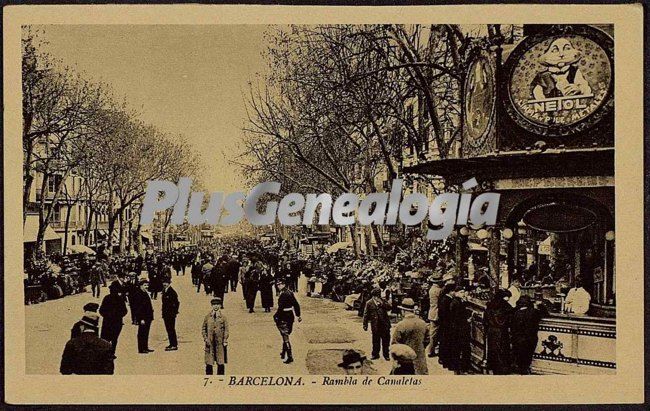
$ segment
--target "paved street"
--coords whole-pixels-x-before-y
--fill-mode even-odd
[[[292,339],[295,362],[289,365],[283,364],[280,358],[281,338],[272,319],[272,313],[263,313],[258,295],[256,313],[248,314],[240,290],[226,294],[224,311],[230,320],[230,334],[226,374],[247,374],[260,375],[339,374],[343,372],[337,365],[344,349],[355,348],[369,354],[371,347],[370,332],[363,332],[360,319],[354,311],[346,311],[343,304],[324,299],[309,298],[304,295],[305,281],[302,277],[301,290],[297,296],[303,310],[303,323],[295,323]],[[189,276],[173,276],[173,286],[178,292],[181,303],[177,326],[179,351],[165,353],[164,348],[168,343],[163,321],[160,317],[162,299],[153,300],[155,316],[150,335],[150,347],[156,351],[145,355],[137,353],[136,326],[130,324],[130,314],[127,314],[116,352],[115,374],[202,374],[204,370],[201,328],[203,318],[210,310],[210,297],[196,291]],[[27,359],[26,369],[28,374],[58,374],[61,355],[73,324],[81,318],[83,304],[93,300],[90,292],[26,307],[26,321],[27,331],[26,352],[30,354]],[[388,374],[391,363],[382,359],[370,363],[367,373]],[[429,374],[448,373],[438,365],[436,359],[429,359]],[[108,288],[103,288],[99,301],[108,292]]]

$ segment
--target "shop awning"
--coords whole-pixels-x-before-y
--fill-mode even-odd
[[[492,180],[502,178],[514,178],[521,177],[528,178],[564,175],[575,176],[587,175],[596,176],[614,176],[614,148],[588,148],[570,150],[556,149],[523,151],[503,152],[496,152],[477,157],[467,158],[451,158],[434,160],[417,164],[404,168],[404,174],[438,175],[445,178],[447,182],[453,184],[460,183],[474,176],[479,180]]]
[[[69,253],[85,253],[91,255],[95,255],[96,253],[95,251],[88,247],[82,244],[78,244],[74,245],[71,245],[67,247]]]
[[[39,215],[27,215],[24,226],[23,231],[23,239],[24,243],[36,242],[39,228]],[[44,241],[61,239],[61,236],[52,229],[50,225],[47,225],[45,230],[44,237]]]

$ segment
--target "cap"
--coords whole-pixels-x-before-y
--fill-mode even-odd
[[[83,310],[86,312],[97,312],[99,308],[99,304],[93,302],[89,302],[91,303],[88,303],[83,306]]]
[[[410,346],[403,344],[394,344],[390,346],[390,354],[396,361],[401,362],[405,362],[412,361],[418,356],[415,352]]]
[[[222,298],[216,297],[211,299],[211,303],[212,305],[219,304],[219,305],[222,304]]]

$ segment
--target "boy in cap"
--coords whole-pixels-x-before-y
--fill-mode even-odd
[[[88,314],[83,316],[80,322],[81,333],[80,336],[70,339],[66,345],[62,357],[60,367],[60,373],[64,375],[76,374],[81,375],[113,374],[114,370],[114,357],[110,343],[102,339],[97,336],[99,320],[99,314],[90,311]]]
[[[392,375],[415,375],[414,361],[417,355],[413,349],[407,345],[403,344],[393,344],[390,348],[390,355],[394,362],[393,367],[390,373]]]
[[[224,375],[225,371],[225,365],[227,362],[227,349],[229,334],[229,327],[227,318],[221,309],[222,303],[222,298],[216,297],[211,300],[212,309],[210,313],[205,316],[202,327],[202,333],[205,344],[205,353],[206,375],[213,375],[213,367],[215,363],[217,366],[217,375]]]

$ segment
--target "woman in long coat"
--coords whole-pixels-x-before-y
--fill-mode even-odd
[[[270,312],[273,305],[273,277],[268,267],[264,267],[261,274],[259,282],[259,286],[261,297],[261,302],[265,312]]]
[[[224,375],[225,371],[225,365],[227,362],[227,347],[229,335],[229,331],[228,320],[221,310],[222,299],[214,298],[211,300],[212,310],[204,319],[202,329],[202,333],[205,344],[205,353],[206,375],[212,375],[214,363],[217,365],[217,375]]]
[[[487,303],[484,319],[487,341],[487,367],[495,374],[508,374],[511,366],[511,351],[509,330],[512,312],[512,307],[506,300],[511,294],[508,290],[502,289],[498,289],[491,301]]]

